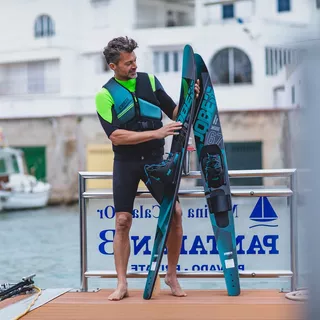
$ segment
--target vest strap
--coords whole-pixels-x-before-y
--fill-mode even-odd
[[[157,120],[152,120],[144,119],[146,120],[139,121],[132,123],[128,123],[123,125],[124,127],[124,129],[126,129],[134,131],[139,131],[156,130],[162,127],[162,125],[161,121]]]

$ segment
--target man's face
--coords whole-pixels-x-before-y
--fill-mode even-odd
[[[115,75],[116,78],[120,80],[126,80],[133,79],[137,77],[137,71],[136,56],[134,52],[129,53],[127,52],[121,52],[119,61],[117,64],[111,63],[110,64],[110,68],[114,71]]]

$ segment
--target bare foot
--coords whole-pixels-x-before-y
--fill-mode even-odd
[[[187,295],[182,289],[180,286],[179,282],[178,282],[177,278],[170,278],[166,276],[165,278],[165,282],[170,288],[173,296],[182,297],[188,296]]]
[[[109,294],[108,300],[113,301],[118,301],[124,299],[122,298],[128,297],[128,293],[127,286],[123,285],[118,285],[117,289],[110,295]]]

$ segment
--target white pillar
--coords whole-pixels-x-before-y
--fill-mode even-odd
[[[198,27],[202,26],[203,24],[205,11],[204,8],[204,1],[202,0],[194,0],[195,2],[195,26]]]

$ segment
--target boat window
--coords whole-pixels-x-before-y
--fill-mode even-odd
[[[0,159],[0,174],[5,173],[7,173],[6,162],[5,164],[5,159],[1,158],[3,159]]]
[[[14,171],[14,173],[19,173],[19,167],[17,157],[14,155],[11,156],[11,157],[13,169]]]

